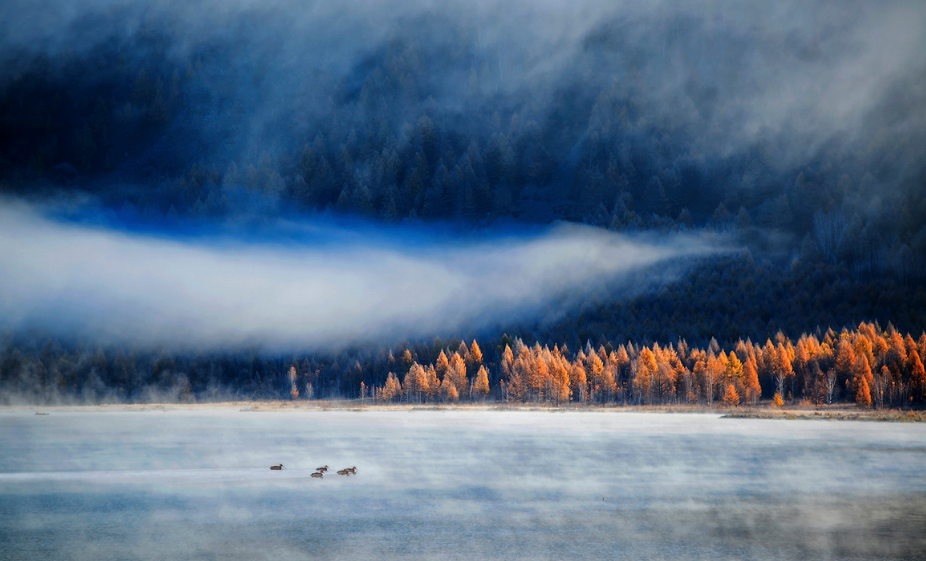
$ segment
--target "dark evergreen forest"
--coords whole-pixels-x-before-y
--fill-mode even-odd
[[[466,12],[418,8],[355,21],[326,13],[316,18],[271,7],[236,6],[215,21],[174,9],[108,9],[106,2],[56,26],[53,35],[10,33],[0,53],[0,193],[29,201],[71,200],[102,208],[116,227],[176,230],[199,224],[257,224],[347,215],[377,224],[449,225],[462,232],[576,222],[625,233],[711,232],[738,250],[702,259],[679,280],[624,297],[618,288],[601,290],[571,314],[551,322],[517,321],[496,331],[434,334],[487,341],[493,388],[506,341],[581,349],[617,345],[688,345],[733,350],[738,341],[792,338],[878,322],[880,335],[923,333],[926,319],[926,72],[917,26],[894,42],[884,39],[893,27],[863,4],[785,4],[783,21],[765,17],[763,8],[631,10],[595,8],[567,32],[557,28],[555,10],[518,23],[487,4]],[[455,350],[459,341],[411,341],[398,348],[353,348],[329,354],[270,356],[260,349],[199,355],[164,349],[111,347],[104,342],[14,330],[3,335],[0,378],[4,394],[42,402],[74,398],[131,400],[283,395],[290,366],[313,378],[316,397],[352,396],[384,383],[388,362],[408,348],[429,364],[438,348]],[[883,12],[900,16],[923,12],[913,4],[894,2]],[[535,14],[516,3],[513,14]]]

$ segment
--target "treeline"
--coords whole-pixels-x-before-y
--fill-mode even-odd
[[[926,402],[926,375],[921,357],[926,356],[926,332],[915,339],[889,325],[884,330],[876,323],[861,323],[857,329],[806,333],[794,341],[780,333],[760,344],[741,339],[722,347],[714,338],[704,348],[691,346],[683,339],[669,344],[603,343],[596,347],[589,341],[574,354],[566,344],[543,345],[505,336],[488,344],[486,355],[476,340],[422,343],[374,353],[354,351],[327,358],[310,357],[268,358],[252,354],[196,357],[153,353],[76,349],[66,350],[52,341],[32,349],[7,344],[0,355],[0,397],[3,403],[59,403],[213,401],[237,399],[271,399],[362,398],[384,403],[454,403],[486,400],[559,406],[570,404],[619,405],[689,404],[706,406],[751,404],[770,399],[776,405],[803,403],[819,405],[846,402],[874,408],[922,407]]]
[[[527,346],[518,338],[505,346],[497,366],[497,385],[491,386],[476,340],[469,349],[464,344],[448,358],[442,349],[435,364],[422,365],[414,360],[403,378],[391,371],[383,385],[372,389],[372,397],[380,402],[403,401],[408,402],[478,400],[493,394],[496,400],[554,405],[570,403],[637,405],[670,404],[698,404],[710,406],[722,401],[725,405],[756,404],[764,397],[777,405],[804,401],[819,405],[851,400],[863,407],[906,407],[926,403],[926,374],[921,357],[926,351],[926,332],[916,341],[908,334],[904,336],[890,325],[884,332],[875,324],[862,323],[857,330],[803,335],[795,342],[780,334],[762,344],[740,339],[728,350],[722,349],[713,339],[706,349],[691,347],[683,340],[667,345],[604,344],[595,349],[590,343],[573,355],[566,346]]]

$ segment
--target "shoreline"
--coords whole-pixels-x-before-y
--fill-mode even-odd
[[[381,411],[413,412],[418,411],[516,411],[561,413],[565,412],[620,413],[709,414],[731,419],[812,420],[840,420],[886,422],[926,422],[926,411],[894,410],[864,410],[847,404],[819,407],[798,405],[784,408],[762,407],[712,407],[684,405],[620,406],[576,405],[563,407],[534,404],[490,403],[455,404],[404,404],[362,403],[358,400],[335,400],[294,402],[283,400],[248,400],[199,403],[95,404],[91,405],[0,405],[0,412],[28,411],[40,416],[68,412],[155,412],[178,411],[235,410],[243,413],[254,412],[285,412],[346,411],[350,412]]]

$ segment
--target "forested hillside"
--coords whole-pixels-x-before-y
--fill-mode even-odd
[[[626,6],[589,0],[569,9],[529,3],[386,7],[377,5],[361,17],[325,2],[298,7],[281,0],[259,7],[235,1],[218,13],[204,3],[157,2],[147,7],[100,2],[50,18],[45,26],[22,25],[40,9],[24,4],[3,9],[0,87],[0,193],[32,202],[64,201],[104,211],[108,228],[153,229],[168,237],[203,225],[246,226],[285,220],[310,223],[321,216],[359,219],[373,225],[449,225],[462,233],[575,221],[622,233],[709,232],[727,249],[701,260],[679,279],[638,290],[604,289],[555,321],[516,318],[493,332],[440,333],[496,341],[503,334],[555,348],[570,365],[588,361],[561,349],[605,345],[604,364],[622,343],[631,362],[645,346],[656,356],[685,340],[706,350],[712,338],[744,364],[754,358],[765,398],[773,396],[761,353],[740,354],[738,341],[814,332],[823,346],[826,331],[876,322],[916,335],[926,326],[926,64],[920,6],[897,0],[877,9],[861,3],[784,2],[771,6]],[[1,375],[9,392],[43,401],[78,396],[135,400],[150,389],[201,396],[222,392],[273,395],[291,360],[259,349],[193,358],[172,350],[116,349],[104,342],[14,330],[6,334]],[[320,395],[360,395],[359,380],[380,388],[389,369],[346,364],[386,364],[369,349],[355,349],[351,356],[335,351],[307,370],[330,372],[314,385]],[[868,363],[877,383],[883,366],[905,379],[907,393],[883,403],[910,405],[922,397],[898,361],[872,355]],[[815,371],[801,365],[789,398],[817,399]],[[492,344],[491,395],[522,398],[499,386],[502,347]],[[831,394],[845,400],[855,393],[848,367],[839,367]],[[628,378],[610,390],[609,399],[643,401]],[[683,351],[678,360],[692,373],[699,361]],[[735,388],[743,399],[761,394],[746,386]],[[689,400],[676,384],[671,397],[664,399]],[[389,368],[404,376],[410,365]]]

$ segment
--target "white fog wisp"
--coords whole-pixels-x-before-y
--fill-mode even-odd
[[[390,342],[464,329],[477,329],[500,322],[549,316],[562,302],[578,302],[602,284],[661,263],[715,251],[712,245],[694,236],[677,236],[657,242],[640,240],[597,229],[564,224],[533,235],[474,240],[442,240],[424,245],[378,244],[374,235],[368,242],[352,241],[333,247],[283,247],[241,243],[220,245],[176,241],[72,224],[62,224],[13,206],[0,210],[0,321],[8,330],[36,327],[125,342],[165,344],[203,348],[254,344],[282,348],[329,348],[364,342]]]

